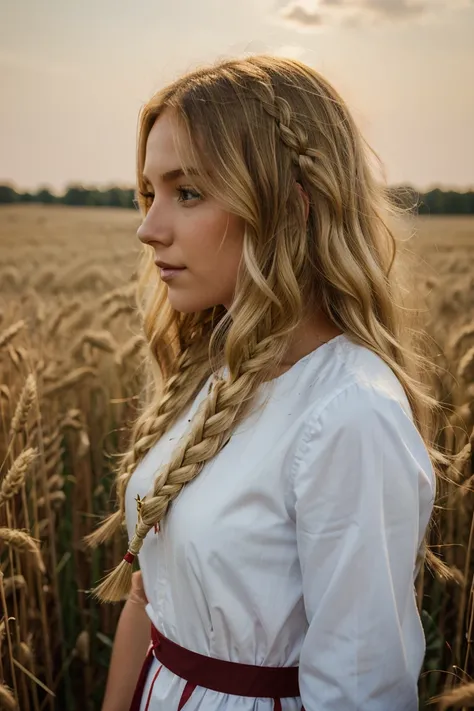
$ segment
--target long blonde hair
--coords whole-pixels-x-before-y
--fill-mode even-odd
[[[236,427],[251,410],[261,383],[270,379],[286,352],[295,328],[301,323],[306,304],[318,304],[326,316],[353,341],[370,349],[388,364],[404,387],[417,425],[435,465],[444,458],[433,445],[438,404],[423,381],[424,356],[403,304],[404,288],[396,268],[397,242],[390,222],[400,214],[385,183],[376,179],[370,158],[377,158],[361,135],[343,99],[319,73],[299,61],[267,55],[221,61],[187,74],[154,95],[141,111],[137,158],[137,198],[144,216],[150,207],[143,171],[148,134],[165,107],[172,110],[187,139],[177,147],[182,165],[197,167],[204,193],[219,199],[230,212],[243,217],[245,225],[243,255],[233,304],[228,312],[222,306],[189,315],[174,311],[167,299],[167,289],[157,275],[150,247],[144,247],[138,293],[154,385],[152,396],[133,426],[129,450],[122,455],[117,476],[118,509],[87,540],[92,545],[108,540],[123,523],[125,486],[142,458],[188,407],[211,374],[215,375],[207,395],[169,461],[156,475],[152,491],[140,502],[138,522],[124,559],[94,591],[101,600],[120,600],[129,591],[133,561],[150,529],[161,522],[176,496],[224,446]],[[309,215],[307,223],[299,184],[309,198]],[[227,366],[227,377],[219,375],[221,366]]]

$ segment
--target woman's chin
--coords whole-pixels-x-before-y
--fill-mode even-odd
[[[213,302],[209,303],[209,301],[197,298],[186,298],[182,295],[173,294],[172,289],[168,289],[168,300],[174,310],[184,314],[202,312],[219,304]]]

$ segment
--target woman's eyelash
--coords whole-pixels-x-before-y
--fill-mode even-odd
[[[188,200],[183,199],[183,193],[189,193],[192,197],[192,199],[201,199],[202,196],[196,191],[188,188],[178,188],[175,190],[179,193],[180,197],[179,202],[188,202]],[[144,198],[149,199],[154,199],[154,193],[150,192],[142,194]]]
[[[201,195],[196,191],[192,189],[186,188],[177,188],[177,191],[180,195],[182,199],[183,193],[187,193],[191,195],[193,199],[201,199]],[[181,202],[185,200],[179,199],[180,203]]]

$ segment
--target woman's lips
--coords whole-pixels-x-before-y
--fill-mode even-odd
[[[160,268],[160,275],[162,280],[164,281],[168,281],[168,280],[173,278],[185,270],[185,268]]]

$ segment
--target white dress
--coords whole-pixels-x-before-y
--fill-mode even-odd
[[[176,498],[158,534],[150,530],[139,557],[151,621],[166,637],[189,650],[228,661],[267,666],[299,666],[300,697],[282,699],[282,711],[287,711],[340,711],[417,711],[417,681],[425,653],[425,641],[416,604],[414,581],[416,558],[432,509],[435,490],[434,474],[424,443],[414,425],[408,401],[398,379],[378,356],[341,334],[306,356],[281,376],[265,384],[259,397],[269,399],[236,429],[227,445]],[[147,495],[156,471],[164,464],[206,393],[209,380],[187,412],[147,454],[131,477],[126,496],[126,518],[130,538],[136,526],[136,494]],[[164,668],[154,659],[147,680],[140,711],[157,711],[176,711],[186,681]],[[272,711],[274,701],[224,694],[197,686],[184,711]]]

